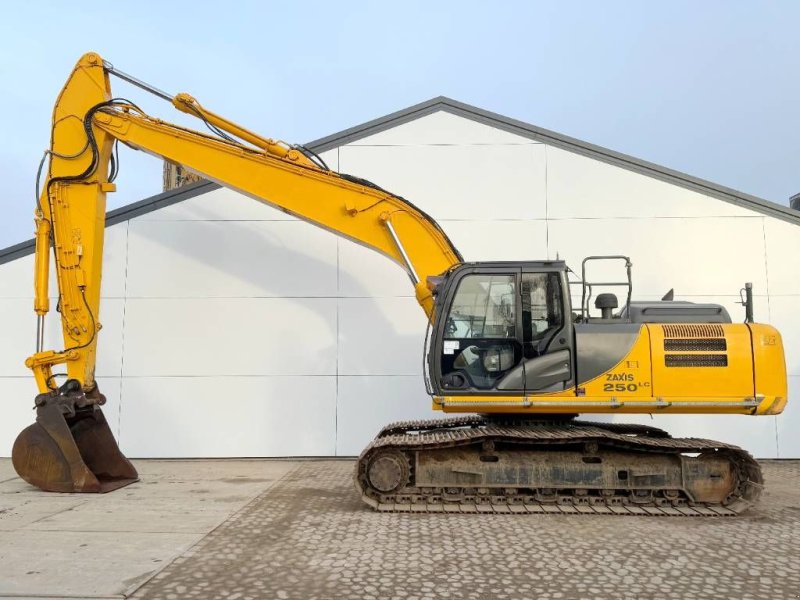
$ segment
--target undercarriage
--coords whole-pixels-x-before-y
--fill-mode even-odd
[[[705,439],[673,438],[664,430],[642,425],[586,422],[565,418],[539,421],[496,417],[471,416],[446,419],[403,422],[385,426],[359,457],[354,480],[364,502],[378,511],[403,512],[608,514],[650,516],[736,516],[754,505],[761,493],[763,480],[760,467],[750,454],[738,447]]]

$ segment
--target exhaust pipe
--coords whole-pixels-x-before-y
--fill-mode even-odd
[[[105,493],[138,481],[138,472],[119,449],[100,407],[107,401],[97,388],[84,393],[78,380],[70,379],[57,389],[36,396],[35,401],[37,415],[35,423],[21,432],[14,443],[12,451],[12,463],[19,476],[28,483],[46,491],[70,493]]]

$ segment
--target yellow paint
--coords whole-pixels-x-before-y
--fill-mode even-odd
[[[35,292],[34,305],[34,311],[39,316],[43,316],[50,310],[49,291],[49,254],[51,230],[51,222],[45,218],[41,212],[37,211],[36,221],[35,252],[35,275],[34,288]]]
[[[40,391],[47,391],[45,383],[52,373],[52,365],[65,363],[69,377],[80,380],[87,391],[94,388],[95,353],[99,326],[99,306],[106,206],[106,185],[113,138],[95,127],[98,156],[95,171],[73,182],[59,181],[62,177],[75,177],[84,172],[92,163],[92,149],[88,147],[83,117],[91,107],[110,98],[110,86],[99,55],[89,53],[81,58],[59,96],[53,112],[49,167],[37,209],[36,282],[34,308],[38,315],[44,315],[49,308],[47,282],[47,270],[50,262],[48,236],[53,244],[65,351],[45,351],[34,355],[30,361]]]
[[[623,359],[608,371],[593,379],[578,386],[584,396],[592,398],[609,398],[650,400],[652,396],[652,380],[650,354],[650,338],[647,326],[642,326],[638,338],[629,352]]]
[[[669,397],[658,400],[637,398],[620,398],[614,402],[608,397],[579,397],[571,396],[564,397],[558,403],[535,396],[528,397],[527,404],[523,397],[517,396],[485,396],[436,397],[432,399],[432,409],[448,413],[523,414],[617,414],[740,414],[745,415],[764,414],[743,398],[733,405],[730,397]],[[703,402],[703,406],[692,406],[691,402]],[[446,400],[447,404],[443,407],[442,400]],[[502,405],[494,404],[501,401]]]
[[[714,396],[732,398],[739,398],[753,395],[753,379],[752,356],[749,328],[744,324],[721,324],[721,328],[727,345],[727,350],[723,352],[713,352],[709,354],[727,354],[728,367],[665,367],[664,337],[663,325],[648,325],[652,341],[653,363],[653,394],[658,397],[679,397],[691,394],[696,397],[707,397]],[[680,351],[675,354],[700,355],[704,353]]]
[[[781,335],[774,327],[762,324],[749,324],[752,335],[752,341],[755,377],[755,392],[758,397],[763,396],[764,400],[760,403],[756,414],[772,415],[781,413],[785,408],[788,397],[787,375]]]

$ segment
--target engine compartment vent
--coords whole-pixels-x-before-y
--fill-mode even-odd
[[[669,354],[665,356],[665,367],[728,367],[728,357],[724,354]]]
[[[692,339],[674,338],[664,339],[664,351],[671,351],[707,352],[716,351],[727,351],[727,344],[725,338],[696,338]]]
[[[720,325],[712,324],[671,324],[662,326],[663,333],[665,338],[724,338],[724,333],[723,329]]]

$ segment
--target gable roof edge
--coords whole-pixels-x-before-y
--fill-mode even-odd
[[[800,212],[783,205],[662,166],[521,121],[445,97],[440,96],[311,142],[307,146],[319,153],[368,137],[436,112],[442,111],[517,135],[569,151],[663,181],[772,217],[800,226]]]

